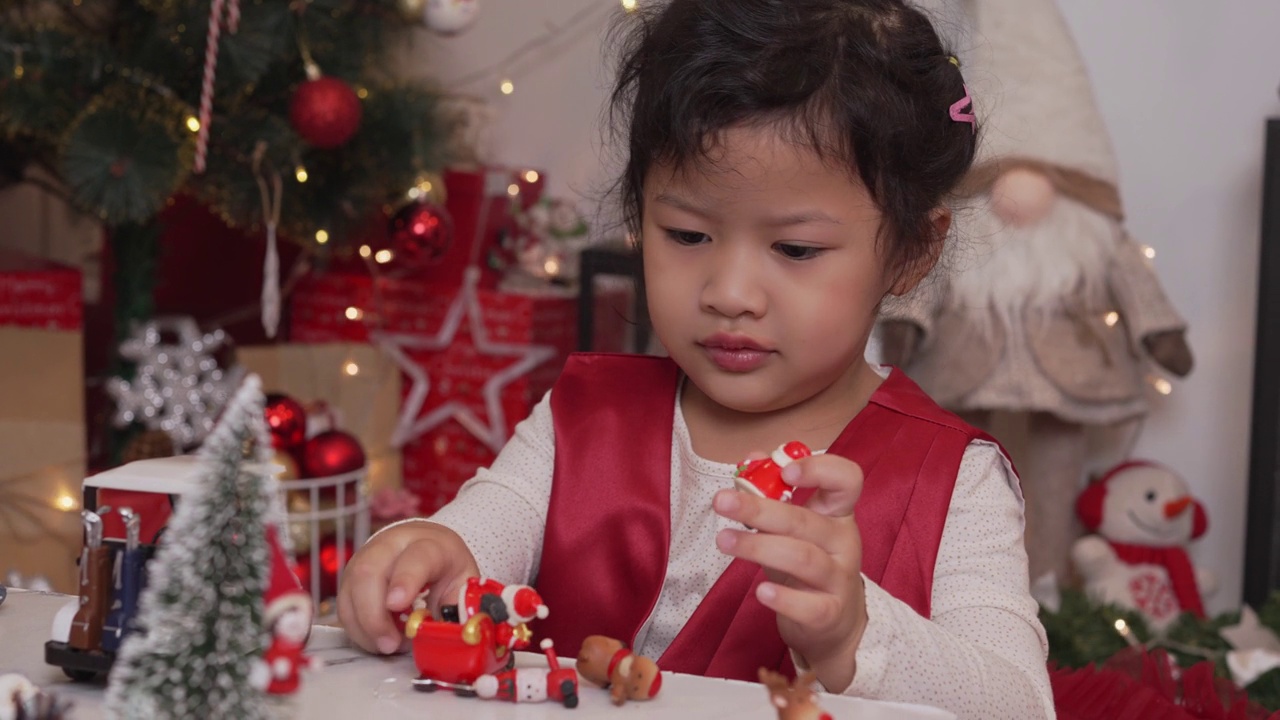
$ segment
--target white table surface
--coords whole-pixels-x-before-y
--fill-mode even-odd
[[[614,707],[605,691],[581,680],[579,707],[570,710],[552,702],[523,704],[457,697],[448,692],[420,693],[410,685],[416,673],[409,656],[373,657],[351,647],[341,629],[317,626],[311,637],[310,654],[322,658],[329,666],[318,672],[304,673],[301,692],[281,704],[279,716],[324,720],[426,720],[430,718],[472,718],[476,720],[539,720],[546,718],[577,720],[660,718],[710,720],[776,720],[777,716],[762,685],[664,672],[661,694],[653,700]],[[68,720],[100,720],[104,683],[72,683],[59,668],[44,664],[44,648],[55,612],[70,598],[63,595],[12,590],[0,608],[0,673],[20,672],[38,685],[74,703]],[[853,720],[954,720],[954,714],[933,708],[880,702],[822,694],[819,704],[835,718]],[[546,667],[541,655],[519,653],[518,666]]]

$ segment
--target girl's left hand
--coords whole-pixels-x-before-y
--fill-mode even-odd
[[[722,516],[755,528],[756,532],[727,529],[717,534],[717,545],[722,552],[764,566],[768,580],[757,587],[757,599],[777,614],[780,636],[793,651],[801,655],[828,691],[840,693],[850,685],[856,671],[856,652],[867,623],[865,591],[861,575],[862,554],[861,537],[852,511],[863,485],[863,473],[856,463],[835,455],[822,454],[798,460],[783,470],[783,479],[793,486],[818,488],[804,507],[758,497],[731,489],[722,490],[714,497],[714,509]]]

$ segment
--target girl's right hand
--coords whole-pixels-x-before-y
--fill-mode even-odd
[[[442,525],[421,521],[405,523],[379,533],[354,554],[344,569],[341,587],[338,594],[338,609],[340,622],[353,642],[366,651],[387,654],[394,653],[400,648],[403,638],[392,618],[408,609],[417,595],[429,584],[432,589],[428,601],[432,614],[438,617],[443,599],[456,597],[466,578],[480,575],[474,558],[461,537]]]

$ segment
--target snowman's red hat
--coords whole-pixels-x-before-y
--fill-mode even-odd
[[[1115,478],[1129,471],[1142,468],[1155,469],[1173,474],[1172,470],[1160,464],[1144,460],[1129,460],[1114,466],[1088,485],[1076,500],[1076,513],[1088,531],[1097,531],[1101,526],[1103,519],[1104,505],[1109,483]],[[1207,514],[1200,502],[1192,500],[1194,518],[1193,516],[1192,539],[1200,538],[1207,530]]]

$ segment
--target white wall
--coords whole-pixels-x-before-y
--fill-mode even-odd
[[[1280,115],[1280,41],[1280,4],[1267,0],[1234,0],[1218,3],[1189,0],[1059,0],[1093,75],[1099,100],[1118,152],[1131,233],[1157,250],[1156,264],[1171,298],[1191,324],[1190,340],[1198,362],[1194,373],[1156,407],[1135,454],[1164,462],[1181,471],[1208,507],[1210,532],[1196,547],[1195,558],[1218,572],[1223,588],[1209,603],[1213,612],[1239,606],[1241,593],[1256,291],[1264,121],[1270,114]],[[608,81],[596,21],[556,54],[512,70],[517,92],[507,98],[497,93],[497,74],[467,89],[492,100],[499,114],[492,133],[491,158],[504,164],[542,168],[549,172],[552,193],[592,192],[609,176],[600,159],[600,111]],[[618,6],[616,0],[487,0],[477,25],[463,36],[429,42],[418,52],[425,71],[447,81],[497,61],[547,28],[592,5]]]

